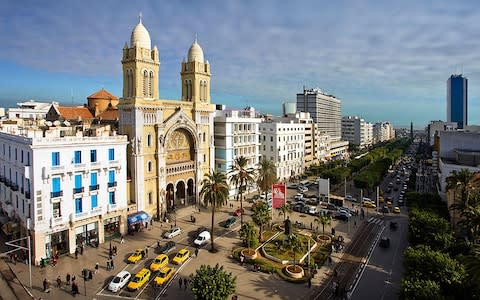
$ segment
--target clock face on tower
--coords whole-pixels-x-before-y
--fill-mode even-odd
[[[192,161],[193,159],[193,144],[192,139],[190,135],[187,131],[180,129],[176,129],[172,134],[170,138],[167,142],[167,148],[166,146],[167,154],[167,159],[166,164],[172,164],[181,162]]]

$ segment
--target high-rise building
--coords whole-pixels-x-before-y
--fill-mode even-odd
[[[342,139],[348,141],[352,144],[362,148],[368,147],[372,145],[373,130],[373,126],[372,124],[357,116],[344,116],[342,119]]]
[[[447,122],[457,122],[459,130],[463,128],[468,125],[467,120],[468,83],[468,79],[461,74],[457,75],[454,74],[449,77],[447,81]]]
[[[381,142],[382,142],[395,138],[395,130],[393,126],[390,122],[378,122],[373,125],[373,138],[374,144]]]
[[[327,94],[317,88],[313,89],[308,89],[304,88],[303,93],[297,94],[297,112],[309,112],[314,123],[316,123],[321,134],[328,134],[333,142],[341,139],[341,100],[332,95]]]

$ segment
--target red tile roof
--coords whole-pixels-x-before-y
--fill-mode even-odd
[[[59,106],[58,105],[57,110],[58,111],[60,116],[64,118],[66,120],[78,120],[79,118],[84,119],[92,119],[94,118],[92,114],[87,107],[65,107]]]
[[[102,89],[98,91],[87,97],[87,99],[104,99],[117,100],[119,99],[104,89],[102,87]]]
[[[107,109],[107,110],[98,115],[96,118],[102,120],[108,120],[115,121],[119,119],[119,114],[118,109]]]

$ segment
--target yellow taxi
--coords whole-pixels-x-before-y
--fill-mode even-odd
[[[169,259],[167,255],[163,254],[161,254],[157,256],[151,264],[150,266],[150,270],[153,272],[155,272],[159,270],[168,264]]]
[[[384,203],[385,200],[384,199],[381,195],[379,198],[379,202],[382,203]]]
[[[170,267],[165,266],[167,267],[162,268],[159,273],[155,278],[154,280],[156,284],[158,286],[163,284],[169,280],[175,272],[175,269]]]
[[[376,205],[372,202],[365,201],[363,204],[364,207],[369,208],[376,208]]]
[[[131,263],[135,263],[142,259],[143,257],[142,255],[143,249],[135,249],[137,250],[128,257],[128,262]]]
[[[398,214],[401,213],[400,208],[398,207],[394,207],[393,212],[394,213]]]
[[[133,291],[135,291],[142,287],[150,278],[151,274],[151,271],[145,268],[143,268],[131,279],[127,286],[128,290]]]
[[[392,208],[393,205],[391,201],[387,201],[387,206],[390,208]]]
[[[190,254],[189,250],[185,249],[181,249],[176,255],[173,259],[173,263],[176,264],[181,264],[188,259],[188,258]]]

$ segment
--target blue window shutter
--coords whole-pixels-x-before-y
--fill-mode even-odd
[[[91,175],[91,185],[93,186],[97,185],[97,174],[96,172],[92,172]]]
[[[109,183],[111,183],[115,182],[115,171],[113,170],[109,170]]]
[[[96,208],[98,205],[98,200],[97,195],[92,195],[91,198],[91,205],[92,209]]]
[[[82,175],[80,174],[76,175],[75,176],[75,188],[81,188],[82,186]]]
[[[115,153],[113,148],[110,148],[109,151],[109,160],[115,160]]]
[[[60,184],[60,178],[58,177],[52,179],[52,192],[60,192],[61,189]]]

